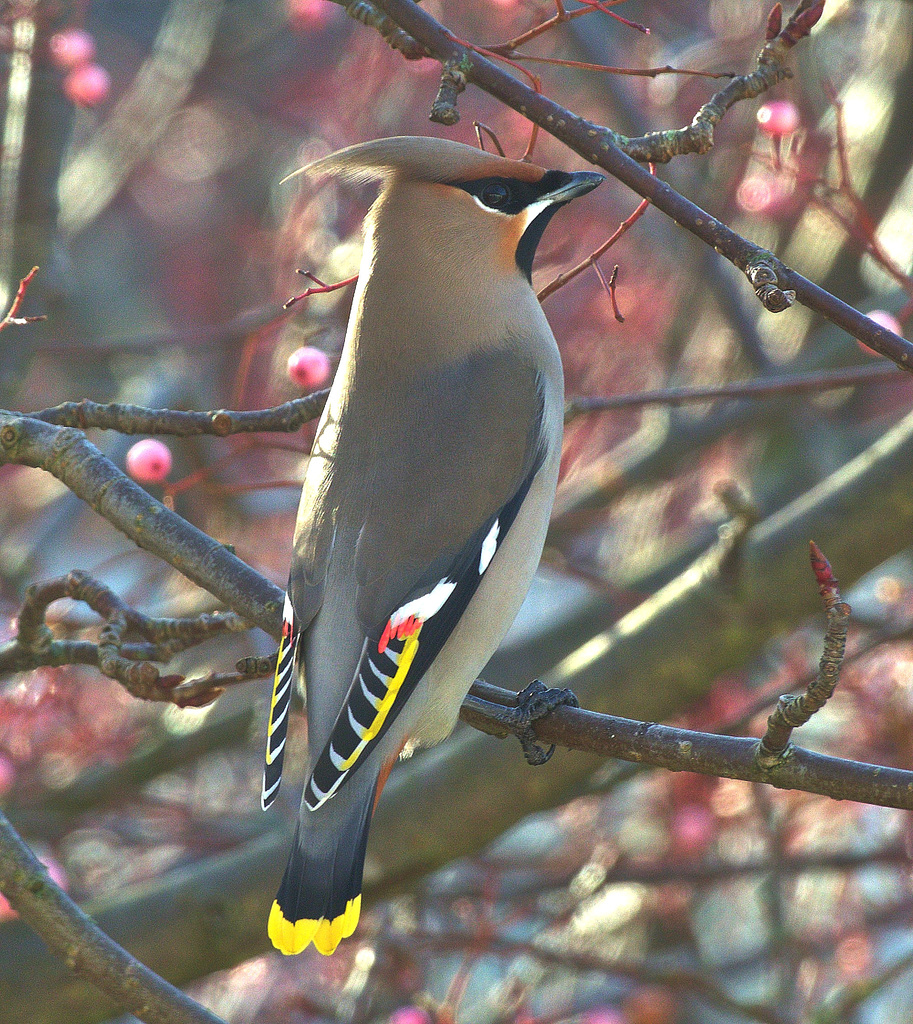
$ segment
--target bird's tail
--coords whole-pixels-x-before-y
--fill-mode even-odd
[[[337,797],[324,808],[312,812],[303,806],[290,857],[280,887],[269,916],[268,932],[273,945],[284,954],[300,954],[312,940],[319,953],[328,955],[334,952],[339,942],[353,933],[360,916],[363,871],[369,827],[374,805],[375,785],[366,791],[352,793],[350,799],[344,802]],[[331,814],[336,820],[331,824],[325,820]]]

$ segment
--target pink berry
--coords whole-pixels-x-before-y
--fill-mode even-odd
[[[69,881],[65,871],[60,863],[54,858],[48,855],[42,855],[41,859],[47,869],[50,879],[60,888],[65,891],[68,889]]]
[[[302,388],[308,390],[314,390],[326,384],[331,374],[331,366],[329,358],[325,352],[312,346],[305,346],[297,349],[288,357],[287,370],[291,379]]]
[[[608,1006],[592,1008],[583,1015],[582,1020],[582,1024],[626,1024],[626,1019],[619,1010]]]
[[[431,1019],[426,1011],[416,1006],[407,1006],[397,1009],[390,1017],[389,1024],[431,1024]]]
[[[736,201],[740,208],[748,213],[761,214],[772,217],[784,212],[788,208],[792,194],[790,187],[779,178],[764,174],[751,174],[742,181],[736,193]]]
[[[296,31],[321,28],[335,11],[329,0],[286,0],[286,4],[290,26]]]
[[[14,764],[4,755],[0,754],[0,800],[12,789],[15,780],[16,772]]]
[[[756,115],[760,130],[765,134],[771,137],[781,137],[794,133],[799,126],[800,118],[798,108],[789,100],[778,100],[766,103],[759,108]]]
[[[881,309],[877,309],[869,312],[867,316],[878,325],[902,337],[904,333],[903,327],[894,315],[887,311]],[[874,358],[881,358],[880,354],[861,341],[857,340],[857,344],[862,351],[868,356]]]
[[[887,311],[879,309],[875,309],[867,314],[870,319],[880,326],[902,337],[903,335],[903,327],[894,315]]]
[[[136,481],[146,484],[161,484],[167,479],[172,467],[172,456],[168,447],[159,440],[149,438],[138,442],[129,449],[126,458],[126,467],[128,472]]]
[[[104,102],[108,98],[110,91],[110,78],[106,70],[97,64],[86,64],[73,68],[65,78],[63,84],[63,90],[68,99],[77,106],[89,108]]]
[[[63,70],[71,70],[80,66],[90,64],[94,59],[96,50],[94,38],[91,34],[79,29],[69,29],[57,33],[52,36],[50,42],[50,52],[53,63]]]
[[[674,812],[670,828],[673,851],[679,855],[694,856],[703,852],[716,835],[716,820],[710,811],[701,804],[686,804]]]
[[[15,919],[19,915],[12,907],[4,896],[0,893],[0,923],[9,920]]]

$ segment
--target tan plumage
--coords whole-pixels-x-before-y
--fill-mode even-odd
[[[375,141],[328,156],[304,170],[356,179],[379,178],[383,187],[367,218],[364,254],[343,353],[309,461],[297,523],[284,635],[272,702],[263,802],[268,807],[278,789],[292,677],[304,678],[307,690],[310,766],[294,848],[270,920],[270,936],[283,953],[299,952],[311,941],[326,954],[357,925],[367,830],[388,767],[404,747],[437,743],[450,732],[466,692],[513,621],[540,557],[557,477],[562,432],[563,380],[556,344],[529,282],[534,248],[553,209],[599,184],[599,175],[548,171],[440,139],[404,138]]]

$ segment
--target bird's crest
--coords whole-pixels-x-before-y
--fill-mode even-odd
[[[302,174],[314,178],[332,174],[349,182],[360,183],[375,180],[384,181],[394,175],[401,175],[413,180],[435,182],[472,180],[488,176],[504,176],[530,182],[537,182],[545,172],[543,168],[526,162],[510,160],[458,142],[438,138],[405,136],[374,140],[352,146],[320,158],[288,175],[284,181]]]

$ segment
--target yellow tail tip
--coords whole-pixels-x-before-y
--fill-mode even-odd
[[[351,936],[356,928],[360,916],[361,902],[361,894],[347,902],[344,913],[331,920],[325,919],[306,919],[290,922],[284,916],[278,902],[274,902],[270,912],[268,924],[268,934],[275,948],[286,955],[294,955],[300,953],[313,941],[315,947],[322,955],[330,955],[335,951],[341,939]]]

